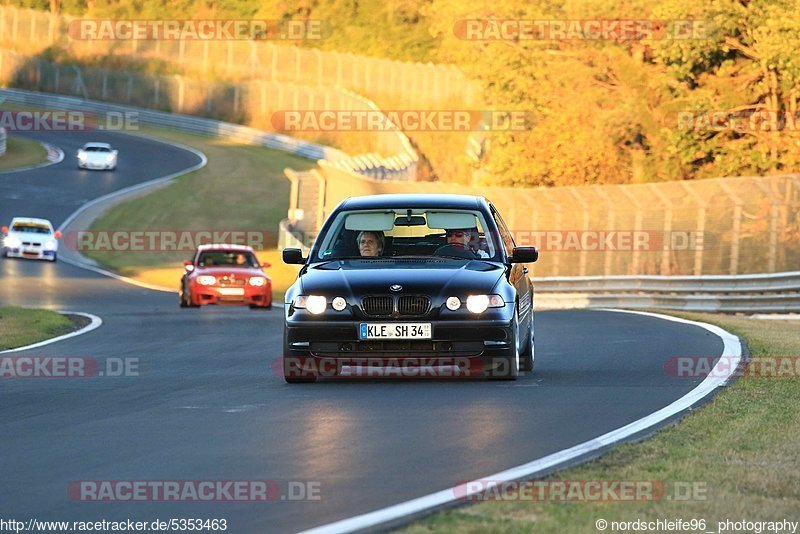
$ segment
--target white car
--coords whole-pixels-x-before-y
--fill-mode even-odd
[[[57,261],[58,241],[62,233],[54,230],[51,222],[45,219],[31,218],[13,218],[9,227],[3,227],[3,256],[36,259],[45,259],[53,262]]]
[[[117,161],[118,151],[114,149],[107,143],[90,142],[85,144],[82,148],[77,151],[78,167],[82,169],[90,169],[113,170],[117,167]]]

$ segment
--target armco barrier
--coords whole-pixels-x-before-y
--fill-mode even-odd
[[[139,124],[203,135],[228,139],[282,151],[314,160],[336,160],[348,157],[347,154],[333,148],[292,138],[284,135],[268,133],[249,127],[199,117],[161,112],[137,107],[121,105],[50,94],[14,89],[0,89],[0,96],[8,102],[38,107],[82,111],[100,114],[112,112],[121,113],[135,113]]]
[[[0,128],[0,156],[1,156],[5,155],[7,147],[7,136],[6,129],[4,128]]]
[[[691,311],[724,312],[787,312],[800,311],[800,271],[769,274],[704,276],[621,276],[599,277],[557,277],[533,279],[536,292],[536,304],[538,308],[598,308],[619,307],[639,309],[651,309],[655,308]]]

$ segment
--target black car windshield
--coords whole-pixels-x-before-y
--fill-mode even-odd
[[[19,223],[13,224],[12,230],[15,232],[25,233],[46,234],[51,234],[52,230],[46,226],[35,224]]]
[[[111,149],[107,147],[92,146],[88,146],[83,148],[83,150],[87,152],[111,152]]]
[[[486,232],[487,225],[481,212],[477,211],[414,208],[409,209],[349,211],[338,214],[325,234],[318,238],[319,246],[315,260],[330,260],[360,258],[432,257],[465,260],[500,260],[500,253],[496,236],[492,236],[492,232]]]
[[[258,261],[254,254],[248,251],[224,250],[216,250],[212,251],[204,251],[199,254],[197,265],[200,267],[211,267],[222,266],[248,268],[255,268],[259,267]]]

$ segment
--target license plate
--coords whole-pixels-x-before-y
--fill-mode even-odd
[[[359,329],[359,339],[363,340],[374,339],[431,339],[431,323],[361,323]]]
[[[219,288],[220,294],[224,296],[240,296],[244,295],[244,288]]]

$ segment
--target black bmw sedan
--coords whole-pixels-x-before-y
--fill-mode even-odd
[[[524,264],[538,260],[536,247],[516,247],[507,226],[493,205],[483,197],[431,194],[357,196],[342,201],[328,217],[306,258],[300,249],[287,248],[283,252],[284,263],[303,265],[296,282],[286,291],[283,370],[286,382],[314,382],[318,377],[346,375],[351,368],[402,367],[411,376],[421,368],[447,369],[459,376],[481,376],[492,379],[515,380],[519,371],[533,371],[534,351],[533,290]]]

